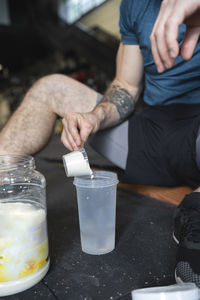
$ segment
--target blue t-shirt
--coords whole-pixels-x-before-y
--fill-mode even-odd
[[[198,43],[193,56],[191,60],[185,62],[180,56],[176,59],[174,67],[165,71],[166,72],[160,74],[158,73],[152,56],[150,44],[150,36],[153,26],[158,14],[162,0],[122,0],[120,8],[120,23],[119,21],[121,35],[123,44],[132,45],[139,45],[143,56],[145,77],[144,101],[148,104],[153,106],[160,105],[165,105],[177,103],[194,104],[200,103],[200,41]],[[178,41],[180,45],[182,43],[186,26],[182,24],[179,30]]]

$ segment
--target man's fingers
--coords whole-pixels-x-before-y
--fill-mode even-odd
[[[61,141],[68,150],[73,151],[73,148],[69,142],[63,129],[61,136]]]
[[[158,72],[162,72],[167,68],[171,67],[173,65],[173,61],[170,57],[168,51],[165,38],[165,31],[164,33],[165,28],[165,24],[173,8],[173,2],[171,1],[163,1],[161,5],[161,8],[158,16],[152,31],[151,38],[150,36],[151,43],[151,47],[152,53]]]
[[[160,12],[155,24],[154,25],[152,32],[150,36],[151,48],[152,55],[157,68],[157,71],[160,73],[164,71],[165,69],[165,68],[160,57],[157,47],[156,35],[155,34],[157,31],[157,27],[160,21],[160,16],[161,12]]]
[[[161,65],[160,60],[164,66],[169,67],[173,65],[174,61],[179,54],[180,51],[178,41],[177,42],[180,25],[184,23],[187,25],[187,30],[181,49],[181,54],[184,59],[190,59],[192,55],[198,39],[200,34],[200,0],[163,0],[159,13],[152,31],[151,38],[151,44],[152,52],[157,68]]]
[[[190,27],[188,26],[185,34],[183,42],[181,48],[181,55],[184,60],[188,60],[192,57],[193,53],[198,41],[200,34],[200,27]]]
[[[72,151],[74,150],[78,150],[79,146],[76,143],[72,135],[71,134],[68,124],[68,123],[64,118],[62,121],[64,126],[63,128],[62,137],[62,141],[67,148],[67,145],[70,145],[70,149],[68,149]]]
[[[177,21],[174,17],[174,15],[172,15],[168,20],[165,25],[165,37],[167,49],[169,56],[173,59],[175,59],[179,54],[179,45],[177,39],[178,37],[179,27],[181,23],[177,22]]]
[[[165,30],[165,26],[169,17],[173,10],[174,3],[175,2],[166,0],[162,2],[161,7],[158,18],[155,25],[155,29],[153,30],[157,52],[164,68],[168,69],[168,68],[172,67],[172,66],[174,62],[172,58],[170,57],[166,41]]]
[[[79,131],[77,125],[78,127],[78,123],[76,119],[75,121],[73,118],[69,120],[68,125],[68,130],[69,130],[71,135],[77,146],[78,147],[80,147],[82,142],[81,139]]]
[[[200,1],[194,1],[187,2],[189,1],[176,0],[173,9],[166,23],[165,28],[166,44],[171,57],[174,58],[178,57],[179,51],[179,46],[177,41],[179,30],[180,25],[184,23],[184,22],[188,25],[187,29],[188,33],[186,33],[186,35],[184,39],[184,48],[187,48],[187,43],[189,43],[188,47],[190,48],[189,52],[190,52],[194,44],[196,45],[196,31],[195,26],[196,28],[198,24],[200,24],[199,18],[198,5]],[[188,28],[193,28],[193,30],[192,30]],[[198,11],[195,13],[196,9]],[[185,52],[185,50],[182,51]],[[186,52],[188,51],[187,49]]]
[[[151,35],[150,39],[151,41],[151,49],[154,61],[156,65],[157,69],[158,72],[161,73],[165,70],[165,68],[164,64],[163,64],[158,51],[157,46],[156,40],[154,35]]]
[[[87,141],[88,137],[92,132],[94,128],[94,126],[93,122],[88,120],[90,114],[86,114],[87,116],[84,114],[78,113],[69,113],[64,117],[62,121],[63,123],[63,130],[61,139],[64,144],[69,150],[74,151],[72,150],[77,150],[81,147],[83,147],[84,143]]]
[[[81,141],[82,139],[83,144],[86,142],[93,129],[93,126],[88,122],[83,125],[85,126],[81,126],[80,131]]]
[[[169,54],[168,50],[164,33],[164,29],[162,28],[157,32],[156,39],[157,50],[159,54],[159,56],[163,65],[164,65],[165,69],[172,67],[174,61],[173,60],[169,55]]]

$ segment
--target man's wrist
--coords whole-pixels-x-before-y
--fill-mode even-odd
[[[104,129],[104,128],[112,126],[118,123],[120,119],[119,114],[114,104],[110,102],[100,102],[94,109],[92,112],[94,114],[98,121],[97,121],[99,124],[99,128],[97,129]]]

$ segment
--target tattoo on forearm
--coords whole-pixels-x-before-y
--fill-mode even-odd
[[[102,100],[102,102],[104,102],[108,101],[113,103],[116,107],[118,111],[120,116],[120,120],[122,120],[126,118],[134,109],[135,105],[135,99],[131,96],[127,90],[117,85],[113,85],[112,87],[108,89],[104,96]]]

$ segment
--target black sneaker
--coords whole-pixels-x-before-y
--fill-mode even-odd
[[[174,238],[178,245],[177,261],[175,271],[176,282],[191,282],[195,283],[200,288],[200,193],[194,192],[185,197],[178,207],[176,209],[175,215]]]

